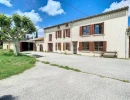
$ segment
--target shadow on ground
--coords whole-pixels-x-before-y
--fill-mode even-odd
[[[0,96],[0,100],[16,100],[16,97],[14,97],[11,95],[5,95],[1,97]]]
[[[34,56],[36,58],[45,57],[40,55],[35,54],[31,55]]]

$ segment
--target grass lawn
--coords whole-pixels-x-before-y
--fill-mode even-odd
[[[8,51],[0,50],[0,79],[3,79],[11,76],[14,75],[21,73],[28,69],[33,67],[36,61],[36,60],[35,58],[20,54],[19,56],[16,56],[12,53]]]

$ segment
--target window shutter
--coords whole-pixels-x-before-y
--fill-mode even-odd
[[[60,38],[62,38],[62,29],[60,32]]]
[[[19,50],[21,53],[22,49],[22,42],[19,42]]]
[[[94,49],[94,42],[89,42],[89,47],[90,51],[94,51],[95,47]]]
[[[81,25],[80,30],[80,36],[82,36],[83,31],[83,27]]]
[[[55,49],[56,51],[57,49],[57,44],[56,42]]]
[[[63,36],[65,39],[65,31],[67,30],[64,30],[63,32]]]
[[[71,51],[71,45],[72,44],[68,43],[68,47],[69,45],[68,50]]]
[[[92,25],[90,25],[90,33],[91,35],[95,33],[94,30],[94,24]]]
[[[103,51],[106,52],[107,46],[107,42],[105,41],[103,41]]]
[[[68,29],[68,37],[70,37],[70,29]]]
[[[63,51],[65,51],[65,43],[63,43]]]
[[[83,47],[82,42],[79,42],[79,51],[82,51],[83,49]]]
[[[57,38],[57,30],[55,34],[56,34],[56,40]]]
[[[61,42],[60,44],[60,52],[61,50]]]
[[[104,34],[104,21],[102,24],[102,34]]]

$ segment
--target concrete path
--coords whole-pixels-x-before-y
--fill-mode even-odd
[[[29,70],[28,70],[21,74],[2,80],[0,80],[0,98],[7,98],[2,100],[130,100],[130,83],[126,83],[114,80],[113,79],[103,78],[93,75],[71,71],[48,65],[38,62],[35,67]],[[79,59],[83,58],[79,56],[71,56],[61,55],[60,54],[61,58],[59,58],[59,55],[55,54],[42,54],[46,56],[43,60],[49,60],[51,56],[52,55],[52,58],[56,58],[60,59],[61,62],[62,65],[63,61],[67,62],[64,64],[68,65],[72,63],[73,65],[74,61],[81,62],[75,59],[79,57]],[[82,62],[85,61],[87,62],[88,60],[95,59],[94,63],[98,58],[92,58],[82,57],[84,58]],[[57,63],[59,62],[55,61],[58,59],[54,59],[50,62]],[[109,61],[107,62],[111,62],[113,61]],[[98,67],[98,65],[94,68]],[[103,61],[104,59],[100,60]],[[67,56],[68,60],[66,58]],[[92,65],[89,63],[88,63],[88,64]],[[101,63],[98,64],[101,65]],[[87,70],[90,71],[92,70]]]
[[[97,57],[80,56],[76,55],[69,55],[61,54],[51,53],[35,52],[27,52],[31,54],[31,55],[34,54],[40,55],[45,57],[36,58],[41,61],[48,61],[54,64],[57,64],[79,69],[84,72],[88,72],[94,74],[96,74],[112,78],[114,78],[122,80],[129,80],[130,82],[130,60],[118,59],[103,58]]]

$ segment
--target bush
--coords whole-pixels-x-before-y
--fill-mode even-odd
[[[11,48],[9,51],[9,52],[13,53],[14,52]]]

